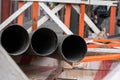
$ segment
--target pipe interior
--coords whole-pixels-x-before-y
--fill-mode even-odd
[[[28,40],[29,42],[29,36],[26,30],[20,26],[18,25],[13,25],[11,26],[10,26],[3,31],[1,37],[1,43],[2,45],[9,54],[18,54],[16,53],[20,54],[24,52],[25,52],[26,49],[29,44]]]
[[[52,29],[45,28],[41,28],[39,29],[34,33],[32,37],[31,42],[32,47],[36,53],[42,56],[50,55],[51,54],[56,50],[57,46],[57,37],[56,33],[51,30]]]
[[[67,61],[72,62],[76,62],[81,60],[85,55],[87,51],[87,46],[85,41],[80,37],[75,35],[70,35],[72,36],[69,36],[63,41],[62,46],[62,53],[64,57],[65,57]]]

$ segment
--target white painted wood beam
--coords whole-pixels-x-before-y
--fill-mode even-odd
[[[110,1],[112,0],[107,1],[103,0],[105,1],[101,0],[13,0],[16,1],[33,1],[46,2],[52,2],[63,3],[67,3],[80,4],[85,3],[83,4],[94,5],[100,5],[113,6],[117,6],[118,1]]]
[[[2,23],[0,25],[0,31],[5,27],[16,18],[24,11],[29,7],[31,6],[33,2],[28,2],[25,4],[19,9],[8,18]]]
[[[16,1],[34,1],[47,2],[51,2],[64,3],[78,3],[76,4],[82,3],[89,4],[89,0],[84,0],[86,1],[80,0],[13,0]]]
[[[106,0],[102,1],[104,0],[90,0],[90,5],[101,5],[105,6],[103,5],[110,6],[117,6],[118,1],[114,1],[108,0],[110,1]]]
[[[86,13],[85,15],[85,20],[84,18],[85,21],[89,26],[96,34],[100,33],[100,31],[97,27],[91,20],[87,15]],[[72,5],[72,7],[76,10],[79,15],[80,13],[80,7],[77,5]]]
[[[48,7],[49,6],[47,6],[43,3],[39,3],[39,4],[45,11],[54,21],[65,33],[69,35],[73,34],[72,31],[70,31],[64,23],[54,14],[55,13],[51,11]]]
[[[109,53],[107,54],[112,53],[116,53],[120,54],[120,49],[107,48],[88,48],[88,52],[89,52],[102,53],[100,54],[104,53],[102,54],[107,53],[105,54]]]
[[[41,19],[38,20],[38,27],[39,27],[44,23],[50,18],[48,15],[43,16]],[[52,9],[52,11],[54,14],[58,12],[60,10],[65,6],[64,4],[60,4],[56,6]],[[28,32],[29,34],[32,30],[32,26],[27,30]]]

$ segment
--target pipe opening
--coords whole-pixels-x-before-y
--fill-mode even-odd
[[[51,30],[52,29],[45,28],[41,28],[39,29],[32,35],[31,44],[32,47],[34,52],[38,54],[38,55],[45,56],[52,54],[56,49],[57,47],[58,42],[56,33]]]
[[[61,47],[62,51],[61,49],[63,57],[69,62],[75,62],[79,61],[85,57],[83,56],[85,56],[87,51],[87,47],[86,42],[79,36],[75,35],[71,35],[66,38],[64,40],[62,44],[62,49]]]
[[[4,30],[3,31],[1,35],[1,43],[2,45],[9,54],[14,55],[18,55],[24,53],[27,49],[29,45],[29,36],[26,30],[22,27],[18,25],[13,25],[8,27]]]

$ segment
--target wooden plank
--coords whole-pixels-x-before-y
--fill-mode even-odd
[[[104,53],[108,54],[107,53],[109,54],[110,53],[118,53],[119,54],[120,53],[120,49],[107,48],[88,48],[88,52],[91,52],[102,53],[100,54]]]
[[[79,18],[79,36],[84,37],[84,26],[85,28],[84,23],[84,19],[85,15],[84,17],[85,13],[85,4],[80,4],[80,11],[79,15],[80,13]]]
[[[31,6],[33,2],[28,2],[24,5],[14,13],[2,23],[1,23],[0,27],[0,31],[5,27],[17,17],[30,6]]]
[[[0,65],[1,63],[0,68],[0,80],[29,80],[26,76],[20,69],[8,54],[3,48],[0,44]]]
[[[86,1],[80,0],[13,0],[16,1],[34,1],[47,2],[51,2],[64,3],[75,3],[79,4],[80,3],[84,3],[88,4],[89,2],[89,0],[84,0]]]
[[[96,34],[100,33],[100,31],[97,27],[85,13],[85,20],[84,18],[85,21],[89,26]],[[80,10],[80,9],[78,5],[72,5],[75,10],[76,10],[79,15],[80,13],[79,14]]]
[[[23,24],[23,20],[24,22],[23,18],[24,20],[24,14],[22,12],[18,17],[18,24],[22,26]],[[24,2],[19,1],[18,4],[18,8],[21,8],[24,4]]]
[[[38,21],[38,27],[39,27],[49,19],[49,17],[50,16],[46,15],[44,16],[40,19]],[[64,7],[64,4],[60,4],[58,5],[54,8],[52,10],[54,14]],[[28,32],[29,34],[32,30],[32,27],[31,27],[27,30]]]
[[[75,63],[78,64],[81,62],[85,62],[98,61],[111,60],[116,60],[120,59],[120,54],[109,54],[107,55],[103,55],[91,56],[86,56],[82,61]]]
[[[38,17],[38,2],[33,2],[32,11],[32,31],[35,31],[37,29],[38,23],[37,25]]]
[[[101,61],[96,61],[92,62],[82,62],[79,64],[75,64],[74,62],[72,66],[76,68],[83,69],[96,70],[98,70],[100,65]]]
[[[116,26],[115,27],[116,22],[115,24],[116,17],[116,13],[117,7],[113,6],[111,7],[110,16],[110,27],[109,31],[110,35],[114,35],[115,34],[115,30]]]
[[[115,0],[117,1],[113,0],[115,1],[108,0],[110,1],[106,0],[90,0],[90,4],[93,5],[100,5],[105,6],[103,5],[110,6],[117,6],[117,3],[120,1]]]
[[[1,9],[2,12],[1,13],[1,22],[5,21],[9,16],[10,14],[10,0],[2,0],[1,6],[2,4]]]
[[[55,14],[43,3],[39,3],[39,4],[46,12],[54,21],[65,33],[69,35],[73,34],[67,27]]]
[[[119,2],[117,1],[104,1],[96,0],[98,1],[94,0],[13,0],[16,1],[34,1],[47,2],[51,2],[64,3],[68,3],[81,4],[81,3],[93,5],[100,5],[113,6],[117,6],[116,2],[117,3]]]
[[[65,21],[64,22],[67,27],[70,28],[70,24],[71,12],[71,4],[66,4],[65,17]]]
[[[118,39],[104,39],[100,40],[96,39],[92,39],[93,44],[94,42],[105,43],[120,43],[120,40]]]
[[[109,48],[120,48],[120,44],[116,44],[112,43],[114,44],[110,43],[112,44],[89,44],[88,43],[87,48],[106,48],[104,47]]]

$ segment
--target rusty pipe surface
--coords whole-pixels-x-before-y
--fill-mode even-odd
[[[33,33],[31,37],[31,47],[34,54],[41,56],[47,56],[51,54],[57,49],[58,45],[58,39],[56,33],[52,30],[48,28],[40,28],[38,29],[34,32]]]
[[[85,41],[82,37],[75,35],[61,35],[63,36],[59,36],[59,42],[58,51],[56,52],[60,53],[64,60],[71,63],[80,61],[81,60],[84,58],[87,52],[87,45]]]
[[[7,27],[2,30],[0,36],[1,34],[1,37],[0,42],[3,48],[11,55],[18,55],[22,54],[28,49],[29,45],[29,36],[27,32],[22,26],[18,25],[11,25]]]

